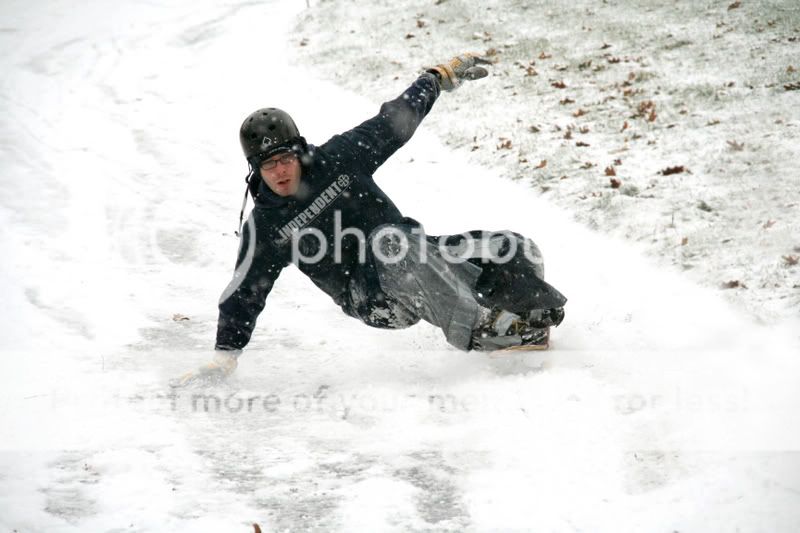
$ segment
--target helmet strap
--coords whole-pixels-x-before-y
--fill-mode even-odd
[[[254,172],[251,165],[250,171],[245,179],[246,187],[244,194],[239,217],[239,221],[238,228],[235,234],[238,238],[240,236],[243,220],[243,216],[245,208],[247,203],[248,193],[250,190],[250,180],[254,177]]]

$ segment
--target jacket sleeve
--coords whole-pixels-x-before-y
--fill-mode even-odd
[[[370,175],[394,153],[408,141],[424,118],[431,109],[440,92],[439,82],[432,73],[424,73],[398,97],[383,104],[378,114],[347,132],[334,136],[321,147],[335,158],[344,166],[356,165]]]
[[[243,229],[235,270],[233,278],[221,295],[215,349],[220,350],[238,350],[244,348],[249,341],[258,317],[265,305],[266,299],[281,271],[287,264],[279,258],[277,250],[264,239],[258,238],[267,232],[258,232],[255,218],[252,213]]]

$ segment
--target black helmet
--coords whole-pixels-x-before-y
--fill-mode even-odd
[[[252,113],[245,119],[240,129],[240,141],[245,157],[254,167],[262,160],[276,153],[287,150],[301,150],[305,148],[305,141],[300,135],[294,122],[287,112],[275,108],[263,108]]]

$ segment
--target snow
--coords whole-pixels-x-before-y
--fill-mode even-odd
[[[211,358],[218,297],[230,278],[238,242],[234,235],[245,170],[235,135],[242,117],[265,104],[288,109],[308,139],[318,143],[374,114],[381,99],[399,94],[422,64],[462,50],[482,26],[440,32],[444,40],[421,51],[419,41],[387,38],[424,9],[409,0],[386,9],[343,2],[303,3],[73,3],[2,4],[2,161],[0,289],[4,295],[0,403],[0,526],[7,531],[252,531],[314,530],[794,531],[799,525],[800,431],[797,421],[798,330],[796,307],[783,307],[795,269],[764,265],[789,252],[797,227],[791,208],[765,230],[763,217],[796,200],[794,94],[764,87],[720,108],[715,141],[704,143],[696,130],[635,123],[638,131],[657,146],[616,138],[613,104],[590,111],[593,156],[576,156],[550,128],[574,119],[559,115],[561,92],[538,80],[501,114],[487,103],[516,82],[502,80],[514,62],[502,59],[493,76],[443,96],[419,132],[375,177],[405,213],[423,221],[429,234],[508,228],[532,237],[544,252],[548,279],[570,298],[566,322],[554,332],[553,351],[498,359],[455,351],[427,324],[394,333],[370,329],[347,317],[294,268],[281,274],[235,377],[219,387],[171,395],[166,380]],[[510,55],[526,39],[536,39],[529,52],[550,51],[552,63],[574,61],[564,51],[594,50],[629,4],[591,8],[607,18],[585,39],[563,23],[569,9],[526,10],[527,30],[492,38],[518,41],[502,52]],[[574,199],[591,189],[588,173],[573,172],[575,163],[595,159],[600,170],[625,146],[625,184],[672,164],[685,164],[693,171],[657,186],[651,204],[614,195],[606,208],[588,209]],[[722,221],[705,227],[704,211],[692,212],[674,235],[710,243],[693,250],[696,276],[669,267],[668,228],[659,225],[654,244],[641,240],[665,205],[682,204],[700,199],[731,198],[728,209],[711,201]],[[517,139],[531,120],[544,126],[532,162],[548,158],[547,172],[557,177],[570,165],[570,178],[544,192],[510,170],[494,146],[497,136]],[[767,113],[752,134],[766,136],[771,118],[784,115],[784,140],[751,152],[742,117]],[[748,169],[762,161],[764,195],[746,212],[737,209]],[[734,30],[721,36],[730,47],[763,46],[787,54],[788,45],[751,36],[729,21]],[[659,53],[652,70],[697,60],[696,49],[688,43]],[[773,3],[784,16],[763,32],[783,38],[797,20],[789,5]],[[731,274],[749,285],[733,303],[722,297],[717,282]],[[714,80],[679,69],[672,76],[675,84],[714,83],[734,75],[724,70]],[[478,5],[449,1],[436,6],[447,20]],[[733,17],[743,26],[745,13],[697,7],[706,18]],[[534,105],[550,102],[517,125],[513,105]],[[745,139],[744,155],[718,148],[727,137]],[[689,12],[669,29],[677,40],[698,14]],[[758,239],[771,254],[733,256]],[[730,249],[713,247],[723,229],[737,241]],[[707,170],[730,160],[728,181]],[[782,287],[762,287],[759,276],[778,276]],[[348,91],[319,77],[336,71]],[[668,19],[652,7],[651,24]],[[658,114],[671,105],[664,88]],[[501,4],[483,22],[497,23]],[[382,42],[377,58],[363,50]],[[473,135],[485,147],[470,153]]]
[[[725,296],[763,322],[798,316],[800,267],[783,258],[799,257],[800,248],[800,175],[796,167],[800,130],[797,112],[799,93],[785,87],[800,80],[796,43],[800,40],[800,10],[794,1],[743,2],[738,8],[728,9],[730,3],[597,1],[585,0],[567,3],[502,1],[488,2],[414,0],[367,10],[356,1],[316,2],[302,16],[291,38],[297,60],[311,64],[318,73],[378,102],[395,94],[405,74],[464,50],[487,54],[495,61],[490,80],[462,88],[458,97],[442,100],[426,124],[462,157],[526,184],[591,228],[626,239],[665,266],[679,269],[704,286],[717,288],[732,280],[741,284]],[[687,172],[661,176],[663,169],[683,166]],[[608,169],[613,169],[619,188],[612,188]],[[655,115],[638,110],[652,102]]]

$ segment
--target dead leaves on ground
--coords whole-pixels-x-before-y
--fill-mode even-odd
[[[700,200],[697,205],[697,208],[701,210],[702,211],[710,213],[714,211],[714,207],[713,209],[705,200]]]
[[[644,100],[638,104],[636,114],[634,114],[633,118],[637,118],[644,117],[649,122],[654,122],[657,117],[656,108],[656,104],[651,100]]]
[[[686,172],[687,173],[691,173],[683,166],[674,166],[672,167],[668,167],[659,171],[659,174],[665,176],[682,173]]]
[[[538,72],[535,68],[536,63],[535,60],[530,60],[527,64],[521,61],[515,61],[514,64],[519,68],[525,71],[525,76],[527,77],[538,76]]]
[[[729,147],[732,151],[742,151],[744,148],[744,143],[740,143],[735,140],[728,140],[727,143]]]
[[[786,266],[797,266],[800,261],[800,257],[799,257],[795,255],[789,255],[787,256],[782,256],[783,261]]]
[[[500,141],[498,145],[496,146],[497,150],[507,149],[511,149],[512,147],[512,141],[509,139],[502,137],[498,140]]]
[[[733,289],[740,288],[747,289],[747,287],[744,283],[739,280],[729,280],[731,281],[724,282],[721,286],[722,289]]]

